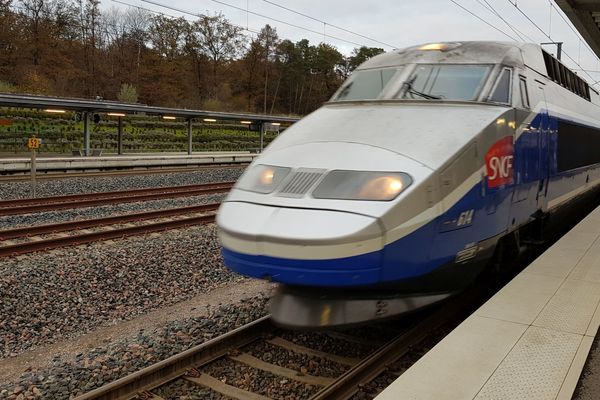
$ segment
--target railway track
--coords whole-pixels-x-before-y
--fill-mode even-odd
[[[138,189],[123,191],[90,193],[27,199],[7,200],[0,201],[0,216],[32,213],[58,210],[100,206],[114,204],[153,200],[178,197],[192,196],[196,196],[226,192],[230,190],[235,182],[221,182],[207,184],[154,188]]]
[[[484,291],[474,287],[402,328],[395,336],[361,358],[330,353],[325,349],[317,349],[306,347],[293,338],[298,332],[284,330],[275,326],[267,316],[111,383],[75,398],[78,400],[100,400],[151,399],[156,400],[176,398],[201,398],[209,391],[212,399],[221,396],[237,399],[265,400],[282,397],[314,400],[351,399],[367,384],[385,372],[398,376],[396,363],[410,352],[413,347],[451,322],[465,317],[475,305],[481,303]],[[316,359],[343,366],[343,372],[335,376],[310,374],[311,367],[293,362],[294,368],[266,361],[257,350],[266,345],[277,348],[281,351],[303,355],[313,366]],[[249,369],[257,370],[271,377],[269,385],[282,386],[282,388],[261,386],[267,379],[260,379],[261,385],[253,381]],[[351,342],[349,346],[357,346],[363,339],[325,330],[324,334],[334,338]],[[234,364],[228,369],[241,370],[239,380],[219,373],[229,364]],[[290,388],[294,393],[286,393],[286,388]],[[376,392],[366,396],[375,398]],[[299,386],[304,388],[297,392]],[[361,398],[366,397],[363,391]]]
[[[96,171],[80,172],[47,172],[39,171],[36,175],[36,180],[50,180],[85,177],[110,177],[119,176],[148,175],[174,173],[184,173],[215,169],[234,169],[242,167],[246,167],[248,163],[244,162],[242,163],[233,163],[213,164],[202,166],[162,167],[151,167],[149,168],[139,167],[127,169]],[[29,172],[18,172],[10,174],[5,171],[5,175],[0,175],[0,183],[8,182],[31,181],[31,176]]]
[[[215,212],[221,203],[211,203],[202,205],[165,209],[100,218],[41,225],[30,227],[21,227],[0,231],[0,257],[12,256],[39,251],[44,251],[56,248],[124,237],[214,222]],[[131,224],[136,222],[161,219],[162,221],[140,224]],[[102,229],[90,232],[86,229],[108,227],[108,229]],[[56,236],[64,232],[70,232],[70,234]],[[45,238],[41,235],[51,235],[51,238]]]

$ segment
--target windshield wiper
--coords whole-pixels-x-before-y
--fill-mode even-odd
[[[413,84],[416,79],[416,74],[414,77],[408,80],[403,83],[403,87],[406,87],[406,91],[405,94],[408,93],[419,96],[423,98],[428,99],[439,100],[443,98],[442,96],[437,96],[428,94],[418,91],[412,87]]]

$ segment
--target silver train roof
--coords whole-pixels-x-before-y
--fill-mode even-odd
[[[486,64],[502,64],[510,66],[522,67],[527,66],[546,76],[546,69],[543,58],[541,47],[536,44],[507,42],[485,41],[464,41],[462,42],[446,42],[423,44],[393,51],[374,57],[362,64],[358,69],[366,69],[384,67],[390,67],[415,63],[432,63],[465,64],[471,63]],[[433,47],[434,49],[424,50],[425,46]],[[435,49],[438,44],[441,50]]]

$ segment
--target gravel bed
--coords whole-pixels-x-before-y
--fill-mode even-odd
[[[56,358],[48,368],[29,371],[21,376],[17,382],[0,385],[0,399],[17,400],[28,398],[56,400],[68,399],[72,396],[81,394],[122,377],[229,331],[264,316],[267,312],[266,306],[267,298],[255,297],[236,304],[221,305],[208,316],[172,322],[159,329],[150,332],[142,330],[136,335],[78,355],[74,358],[65,360]]]
[[[96,177],[78,177],[53,180],[42,180],[37,182],[37,196],[41,197],[56,196],[72,194],[111,191],[119,191],[127,189],[138,189],[152,187],[178,186],[225,181],[236,181],[246,167],[237,168],[221,168],[209,169],[191,172],[144,175]],[[26,198],[30,197],[30,182],[6,182],[0,184],[0,200]]]
[[[86,332],[95,327],[129,319],[152,310],[179,302],[243,278],[227,270],[223,265],[215,227],[213,224],[163,232],[159,235],[149,235],[134,237],[108,244],[101,242],[83,246],[55,250],[51,257],[46,253],[37,253],[0,260],[0,357],[7,357],[39,345]]]
[[[270,344],[266,342],[259,342],[258,344],[242,349],[246,352],[266,362],[283,367],[295,370],[309,375],[336,378],[349,369],[349,367],[329,360],[318,357],[313,357],[287,350],[281,347]]]
[[[132,203],[126,203],[94,207],[54,211],[41,213],[18,215],[12,215],[0,217],[0,229],[8,229],[23,226],[31,226],[69,221],[108,217],[118,215],[170,208],[191,206],[210,203],[220,202],[226,195],[226,193],[217,194],[145,201]]]
[[[349,400],[370,400],[374,398],[385,388],[394,382],[399,376],[384,372],[372,381],[362,386],[360,390],[354,395]]]
[[[226,396],[220,394],[209,389],[185,380],[178,380],[151,391],[153,394],[157,395],[166,400],[172,399],[191,400],[234,400]]]
[[[203,368],[202,372],[208,374],[217,379],[229,385],[274,399],[307,399],[319,391],[320,387],[305,384],[294,380],[289,379],[251,367],[239,362],[221,358]]]
[[[348,357],[360,358],[364,357],[376,348],[346,341],[341,339],[335,339],[329,336],[325,333],[299,332],[285,332],[280,335],[285,339],[292,342],[312,349],[321,351],[336,355]]]

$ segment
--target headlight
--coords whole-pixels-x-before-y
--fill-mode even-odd
[[[238,181],[237,188],[241,189],[265,194],[273,192],[279,185],[291,170],[290,168],[265,165],[258,165],[247,170]]]
[[[387,201],[392,200],[398,196],[402,191],[412,183],[412,180],[408,174],[399,172],[367,172],[353,171],[335,170],[328,173],[321,183],[317,187],[312,194],[314,198],[329,199],[364,200],[379,201]]]

